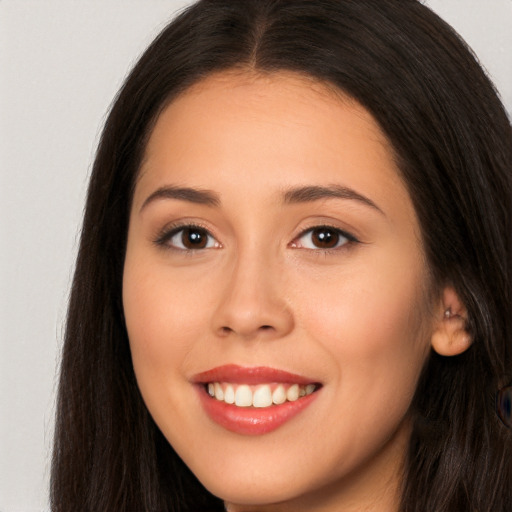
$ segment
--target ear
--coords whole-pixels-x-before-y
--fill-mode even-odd
[[[462,353],[470,347],[472,343],[472,339],[470,334],[467,329],[468,321],[466,309],[453,287],[447,286],[443,291],[439,306],[436,312],[436,319],[431,341],[432,348],[439,354],[445,356],[454,356]]]

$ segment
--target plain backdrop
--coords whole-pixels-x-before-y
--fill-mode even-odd
[[[137,57],[177,10],[189,3],[181,0],[0,0],[0,512],[24,512],[48,510],[47,492],[58,357],[62,339],[67,297],[70,284],[88,175],[101,128],[111,101]],[[508,109],[512,113],[512,0],[428,0],[428,4],[457,29],[471,46],[495,82]]]

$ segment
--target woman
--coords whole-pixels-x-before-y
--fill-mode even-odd
[[[511,187],[512,136],[510,124],[492,86],[464,45],[448,26],[416,0],[243,1],[200,0],[169,25],[140,59],[119,94],[106,124],[92,174],[70,306],[62,365],[52,483],[53,510],[251,510],[506,511],[512,506],[511,438],[507,408],[511,369]]]

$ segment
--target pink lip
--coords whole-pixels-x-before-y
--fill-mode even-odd
[[[225,382],[254,385],[266,383],[295,383],[304,385],[316,382],[304,377],[279,370],[265,367],[258,367],[246,368],[235,365],[226,365],[195,375],[192,380],[196,385],[201,403],[209,418],[224,428],[235,433],[245,435],[262,435],[275,430],[290,420],[302,411],[316,399],[318,391],[294,401],[272,406],[267,408],[239,407],[217,400],[209,396],[204,385],[209,382]]]
[[[228,382],[236,384],[242,384],[255,385],[269,383],[294,383],[306,385],[317,381],[295,374],[280,370],[267,367],[243,367],[232,364],[214,368],[196,375],[191,380],[195,383],[222,382]]]

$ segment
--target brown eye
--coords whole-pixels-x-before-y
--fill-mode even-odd
[[[194,228],[186,228],[181,231],[181,240],[184,247],[188,249],[202,249],[206,247],[208,243],[208,235],[206,231],[202,229]]]
[[[331,249],[337,246],[339,242],[340,238],[340,233],[337,231],[330,228],[320,227],[321,228],[316,228],[311,231],[311,239],[313,244],[318,248]]]
[[[156,242],[158,245],[170,247],[174,249],[185,251],[199,250],[219,247],[220,245],[210,233],[206,229],[196,226],[191,225],[172,229],[169,233],[165,234],[159,238]]]
[[[339,248],[350,242],[357,242],[356,238],[336,228],[328,226],[318,226],[303,232],[301,236],[297,239],[297,243],[294,243],[294,247],[297,247],[309,249],[320,249],[327,250]]]

